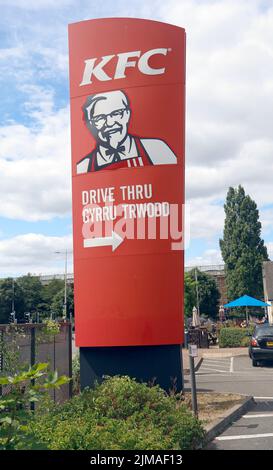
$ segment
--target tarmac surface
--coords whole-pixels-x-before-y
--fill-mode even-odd
[[[234,422],[220,435],[209,444],[207,449],[214,450],[273,450],[273,363],[264,363],[257,367],[253,367],[246,348],[223,350],[199,350],[199,354],[196,373],[197,393],[197,401],[198,399],[198,392],[210,391],[219,392],[240,393],[247,396],[253,396],[255,401],[249,411],[238,420]],[[185,389],[190,390],[189,374],[185,374]]]
[[[208,349],[198,349],[198,357],[194,359],[195,368],[198,368],[201,362],[205,359],[215,359],[240,356],[248,356],[248,348],[225,348],[221,349],[217,346],[214,346]],[[189,354],[188,349],[182,349],[183,359],[183,370],[186,371],[189,369]]]
[[[229,428],[210,443],[207,447],[208,450],[273,450],[273,401],[266,401],[257,401],[249,411],[238,420],[233,423]]]

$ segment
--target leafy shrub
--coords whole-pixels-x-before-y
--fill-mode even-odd
[[[0,377],[0,385],[9,388],[0,398],[0,450],[5,450],[33,448],[37,448],[38,440],[33,441],[33,436],[28,432],[27,425],[28,421],[32,419],[32,414],[30,404],[37,402],[43,398],[46,392],[54,388],[58,388],[62,385],[69,382],[70,379],[64,376],[58,377],[57,371],[53,372],[48,372],[48,364],[44,363],[38,363],[24,371],[11,375]]]
[[[109,450],[154,450],[195,449],[203,440],[204,432],[200,423],[191,413],[178,395],[168,396],[159,386],[149,387],[145,384],[141,384],[127,377],[114,377],[105,379],[103,383],[91,390],[87,390],[62,405],[57,405],[45,415],[41,414],[30,424],[29,431],[34,434],[38,440],[43,441],[48,449]]]
[[[252,334],[253,332],[253,328],[252,328],[227,327],[229,328],[221,328],[219,335],[219,347],[221,348],[232,347],[240,347],[245,346],[249,344],[249,338],[248,334]]]
[[[243,347],[248,347],[250,343],[250,337],[248,336],[246,336],[241,339],[241,343],[240,346]]]
[[[53,337],[58,334],[60,333],[60,324],[54,320],[50,319],[47,318],[43,323],[44,325],[43,334],[49,337]]]

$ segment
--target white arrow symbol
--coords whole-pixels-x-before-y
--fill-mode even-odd
[[[112,232],[112,236],[106,237],[102,237],[94,238],[84,239],[84,248],[88,248],[106,246],[112,246],[112,251],[115,251],[118,246],[124,241],[123,238],[113,231]]]

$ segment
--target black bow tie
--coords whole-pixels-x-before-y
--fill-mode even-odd
[[[113,155],[113,162],[117,162],[121,160],[119,153],[125,151],[125,146],[120,146],[115,149],[111,148],[111,149],[105,151],[105,154],[108,156]]]

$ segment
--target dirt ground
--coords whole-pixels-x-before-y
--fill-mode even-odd
[[[204,425],[209,424],[213,421],[220,418],[230,409],[234,406],[239,404],[244,401],[244,397],[238,394],[224,393],[218,393],[211,392],[207,393],[198,393],[197,396],[198,414],[198,418],[202,421]],[[185,393],[185,401],[191,410],[191,393]]]

